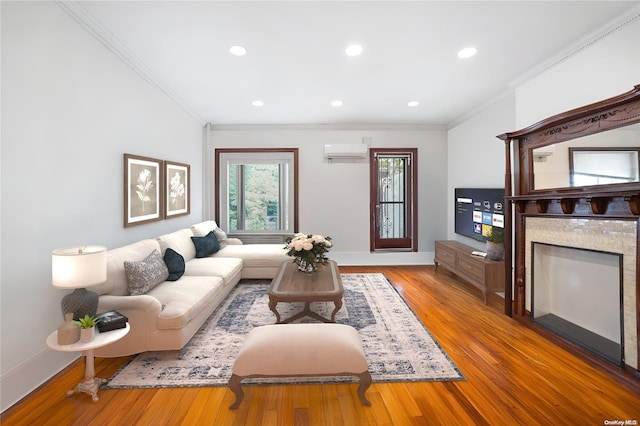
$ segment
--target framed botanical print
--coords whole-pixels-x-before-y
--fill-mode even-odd
[[[163,181],[163,161],[151,158],[128,154],[124,154],[124,226],[127,227],[164,219],[163,218]]]
[[[165,218],[171,218],[190,214],[190,165],[175,162],[165,161],[164,163],[165,171]]]

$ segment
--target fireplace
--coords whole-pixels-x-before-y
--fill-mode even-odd
[[[584,348],[621,368],[625,363],[637,369],[636,290],[636,220],[617,220],[533,217],[527,217],[525,223],[526,236],[525,249],[526,307],[534,321],[565,339]]]
[[[565,339],[620,367],[624,364],[622,298],[623,300],[622,254],[532,242],[532,264],[531,317],[534,322]]]
[[[532,314],[539,325],[546,314],[566,319],[545,305],[546,301],[538,299],[540,288],[532,285],[539,277],[541,267],[531,253],[542,249],[534,243],[573,249],[613,254],[612,263],[618,263],[622,278],[605,278],[619,289],[593,287],[580,291],[585,294],[606,290],[613,318],[604,317],[581,319],[555,325],[556,333],[572,343],[563,343],[554,337],[563,347],[603,367],[606,371],[626,377],[628,373],[639,380],[640,284],[640,229],[640,179],[614,183],[610,181],[591,182],[585,186],[578,185],[573,153],[587,149],[595,152],[637,150],[640,131],[640,85],[636,85],[631,91],[551,116],[520,130],[497,135],[505,144],[505,279],[505,314],[523,319]],[[612,368],[610,363],[577,346],[585,343],[573,336],[564,336],[566,328],[575,326],[613,342],[611,354],[603,356],[621,368]],[[546,297],[571,299],[577,296],[562,293],[569,287],[555,284],[544,284],[553,289]],[[618,311],[622,317],[619,334],[614,325],[609,332],[598,330],[606,323],[617,322]],[[562,268],[569,268],[567,274],[573,274],[585,266],[562,261]],[[576,306],[589,309],[590,300],[576,300]],[[605,177],[607,168],[595,171],[594,176]],[[537,161],[542,151],[548,160],[542,163]],[[560,309],[563,315],[574,312],[565,307]],[[601,164],[610,166],[607,161],[599,157]],[[613,306],[619,297],[620,308]],[[600,349],[590,348],[594,353]]]

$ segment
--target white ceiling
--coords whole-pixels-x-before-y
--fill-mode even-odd
[[[602,29],[637,5],[637,1],[466,1],[390,1],[386,2],[300,1],[271,2],[219,1],[82,1],[73,6],[86,15],[81,19],[140,70],[169,93],[198,119],[215,124],[400,124],[447,125],[507,92],[511,82]],[[457,51],[470,44],[478,48],[478,54],[471,59],[460,60]],[[358,57],[347,57],[343,50],[351,43],[361,44],[365,51]],[[249,50],[245,57],[232,56],[228,49],[238,43]],[[341,99],[345,104],[337,109],[329,105],[333,99]],[[258,98],[265,105],[257,109],[250,103]],[[406,103],[414,99],[421,103],[410,109]]]

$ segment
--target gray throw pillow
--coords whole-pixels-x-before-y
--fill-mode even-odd
[[[130,295],[140,295],[146,293],[167,279],[169,275],[169,271],[164,261],[162,256],[158,250],[155,250],[142,261],[125,261],[124,266]]]
[[[219,248],[221,249],[225,247],[228,238],[226,232],[224,232],[221,228],[217,227],[213,230],[213,231],[219,243]]]

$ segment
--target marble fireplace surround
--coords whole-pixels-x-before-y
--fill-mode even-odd
[[[618,220],[575,218],[565,218],[527,217],[525,221],[525,283],[525,307],[531,313],[531,250],[532,242],[539,242],[564,246],[617,253],[623,255],[623,310],[624,350],[625,364],[638,370],[638,336],[636,315],[637,311],[636,279],[637,227],[637,220]]]

